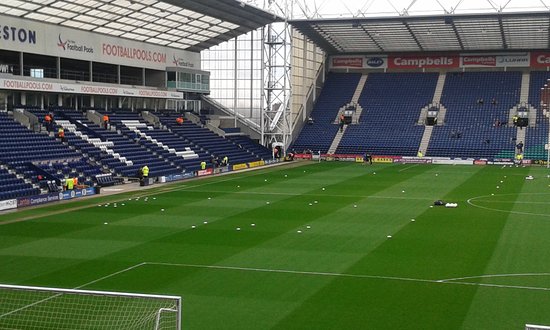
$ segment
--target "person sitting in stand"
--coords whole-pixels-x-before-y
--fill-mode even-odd
[[[492,98],[491,103],[493,105],[497,105],[498,103],[499,102],[495,99],[497,98]]]
[[[314,124],[314,120],[313,117],[309,116],[308,119],[308,124],[310,125]]]
[[[183,125],[184,120],[183,117],[179,116],[180,117],[176,118],[176,121],[177,125]]]
[[[482,105],[484,104],[484,99],[483,98],[479,98],[477,101],[477,104]]]
[[[499,118],[497,118],[496,120],[495,118],[494,127],[500,127],[502,124]]]

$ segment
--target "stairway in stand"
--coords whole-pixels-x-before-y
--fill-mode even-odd
[[[358,122],[362,112],[362,107],[358,103],[360,97],[368,77],[368,74],[363,74],[360,79],[351,100],[351,102],[340,108],[338,115],[334,123],[339,123],[339,118],[340,114],[344,111],[347,106],[351,105],[355,105],[355,112],[352,118],[352,123],[356,123]],[[328,150],[328,154],[333,154],[337,149],[342,138],[346,130],[347,126],[346,124],[342,131],[338,131],[334,138],[330,147]]]
[[[347,126],[344,126],[341,132],[339,129],[329,149],[328,150],[328,154],[333,154],[335,153],[342,138],[347,128]]]
[[[443,89],[445,84],[446,74],[445,72],[441,72],[439,75],[437,84],[434,93],[432,104],[440,104]],[[433,130],[433,126],[425,126],[424,132],[421,141],[418,151],[425,155],[429,145],[431,138]],[[437,115],[437,125],[443,125],[445,119],[446,109],[444,106],[440,105]],[[424,114],[424,119],[421,124],[425,123],[426,118],[429,106],[427,106],[425,112],[423,108],[421,114]]]

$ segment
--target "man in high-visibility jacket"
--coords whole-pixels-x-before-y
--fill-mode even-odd
[[[222,166],[227,166],[228,164],[228,156],[224,156],[223,160],[222,161]]]
[[[207,165],[205,161],[203,161],[205,160],[201,161],[200,166],[201,166],[201,170],[205,170],[206,169],[206,165]]]
[[[523,163],[523,154],[519,153],[518,153],[515,158],[516,158],[516,165],[522,165]]]
[[[149,173],[149,169],[147,165],[145,165],[145,167],[144,165],[142,169],[143,177],[146,178],[147,178]]]

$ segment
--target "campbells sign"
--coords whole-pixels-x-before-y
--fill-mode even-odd
[[[543,68],[550,67],[550,52],[532,52],[531,55],[531,66],[537,68]]]
[[[363,68],[363,64],[364,58],[362,57],[333,57],[331,62],[333,68]]]
[[[389,59],[388,68],[393,69],[408,69],[431,68],[458,68],[460,64],[459,56],[455,55],[431,56],[411,56],[407,55],[405,56],[390,56]]]
[[[488,55],[486,56],[463,56],[462,59],[462,66],[465,67],[496,67],[497,65],[497,56]]]

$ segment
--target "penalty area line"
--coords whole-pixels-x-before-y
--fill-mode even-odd
[[[462,285],[495,288],[513,289],[539,291],[550,291],[550,288],[523,286],[507,285],[467,282],[463,282],[443,280],[436,280],[412,278],[388,276],[360,274],[353,274],[326,272],[321,272],[303,271],[279,269],[241,267],[233,266],[211,265],[189,264],[154,262],[145,262],[142,264],[157,266],[181,267],[205,269],[222,270],[242,271],[251,272],[270,273],[289,274],[314,276],[335,277],[365,279],[373,279],[410,282],[427,283],[453,285]]]

